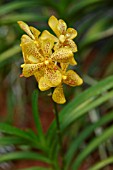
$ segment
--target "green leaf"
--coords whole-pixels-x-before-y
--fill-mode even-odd
[[[50,168],[38,167],[37,165],[37,167],[33,167],[21,169],[17,169],[20,170],[53,170]]]
[[[100,161],[92,167],[88,169],[91,170],[101,170],[99,169],[103,168],[108,165],[112,163],[113,163],[113,157],[110,157],[106,159],[101,161],[100,163]]]
[[[19,45],[16,45],[12,47],[1,54],[0,55],[0,64],[6,60],[12,57],[17,54],[21,51],[21,49]]]
[[[5,123],[0,123],[0,132],[2,132],[6,134],[17,136],[29,141],[30,143],[31,141],[31,146],[34,144],[35,147],[40,149],[45,150],[45,149],[39,141],[37,137],[33,137],[33,135],[30,135],[32,134],[28,132],[30,131],[26,132],[22,130],[12,126]]]
[[[30,6],[35,6],[39,4],[41,4],[42,1],[37,0],[39,1],[31,0],[33,1],[29,1],[29,3],[26,1],[22,1],[16,2],[6,3],[5,5],[1,5],[0,10],[0,15],[3,15],[13,11],[14,10],[25,8],[32,7]]]
[[[74,139],[70,145],[70,146],[65,156],[65,157],[66,166],[67,168],[73,158],[74,156],[74,155],[81,144],[91,133],[93,133],[94,130],[100,126],[104,125],[105,124],[112,121],[113,119],[113,112],[109,112],[111,113],[108,113],[98,121],[95,123],[88,126],[78,135],[77,134],[77,138]]]
[[[108,94],[108,96],[105,95],[100,98],[97,100],[96,98],[101,94],[107,90],[111,89],[113,86],[113,76],[110,76],[89,88],[83,92],[66,105],[61,111],[59,115],[60,115],[61,129],[63,130],[69,126],[72,123],[78,119],[83,115],[87,113],[88,111],[89,110],[101,104],[107,100],[112,97],[112,94]],[[53,134],[55,127],[55,121],[53,121],[49,129],[48,130],[47,135],[50,142],[51,140],[54,135],[54,132]],[[95,103],[92,102],[95,101]]]
[[[6,145],[19,144],[25,144],[26,142],[26,140],[21,139],[23,138],[17,137],[8,137],[0,136],[0,145]]]
[[[21,13],[19,14],[11,14],[2,18],[1,17],[0,24],[1,25],[7,24],[18,23],[16,22],[20,20],[27,21],[32,21],[30,22],[37,21],[44,21],[42,20],[47,21],[48,18],[45,16],[41,16],[31,13]]]
[[[20,152],[8,153],[0,156],[0,162],[2,162],[12,160],[18,160],[22,159],[27,160],[38,160],[42,161],[46,163],[51,163],[51,161],[49,159],[42,155],[35,152],[26,152],[22,151],[24,152],[21,151]]]
[[[89,112],[88,111],[100,105],[113,97],[113,90],[109,92],[104,95],[93,100],[89,99],[91,100],[88,100],[76,108],[74,108],[72,112],[66,117],[66,116],[64,117],[63,128],[65,128],[72,123],[85,114]]]
[[[96,4],[97,5],[103,2],[103,0],[84,0],[86,1],[82,0],[77,3],[76,1],[76,4],[74,0],[74,2],[71,6],[71,8],[69,8],[68,12],[67,10],[67,15],[69,16],[73,16],[72,15],[82,11],[83,9],[87,9],[87,8]]]
[[[45,141],[44,137],[44,133],[43,132],[41,123],[38,109],[38,90],[34,90],[34,91],[32,95],[32,110],[34,119],[38,134],[38,137],[44,142]]]
[[[97,137],[92,141],[91,141],[87,147],[80,153],[76,159],[77,160],[73,163],[72,170],[77,170],[85,158],[89,156],[88,155],[98,147],[101,143],[106,141],[108,138],[112,137],[113,133],[113,126],[112,126],[108,128],[107,129],[107,130],[102,133],[103,134]]]

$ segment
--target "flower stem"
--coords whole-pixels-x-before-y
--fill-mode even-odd
[[[64,154],[63,147],[62,136],[60,126],[59,116],[57,106],[57,105],[53,100],[54,110],[54,111],[56,119],[57,133],[58,137],[58,141],[60,149],[61,156],[62,168],[60,169],[64,170]]]

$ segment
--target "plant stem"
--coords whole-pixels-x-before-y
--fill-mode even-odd
[[[60,126],[59,116],[58,113],[57,105],[53,100],[54,110],[54,111],[56,119],[57,133],[58,137],[58,141],[60,149],[61,156],[62,166],[62,170],[64,170],[64,156],[63,147],[62,136]]]

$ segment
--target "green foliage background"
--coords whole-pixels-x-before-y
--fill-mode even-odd
[[[23,126],[26,122],[26,103],[30,103],[31,93],[37,86],[35,81],[32,77],[28,80],[18,78],[21,72],[20,65],[23,62],[20,45],[20,39],[23,32],[16,23],[20,20],[27,22],[30,25],[34,26],[41,31],[45,29],[50,31],[47,22],[48,18],[53,15],[66,21],[69,27],[73,27],[78,30],[78,35],[75,41],[78,47],[78,51],[74,58],[78,61],[78,66],[72,68],[75,70],[83,77],[84,83],[81,87],[73,88],[65,87],[65,92],[67,99],[67,104],[61,107],[60,115],[61,129],[63,134],[65,147],[65,170],[78,170],[83,162],[91,162],[91,156],[95,155],[99,158],[88,165],[87,169],[94,170],[102,169],[103,167],[113,163],[113,125],[112,127],[113,119],[113,0],[60,0],[56,2],[55,0],[25,0],[27,1],[11,0],[8,1],[2,0],[0,2],[0,91],[1,95],[0,100],[6,101],[4,106],[0,105],[0,111],[1,109],[0,118],[1,116],[0,130],[4,135],[0,137],[0,146],[13,144],[20,147],[22,151],[17,151],[0,156],[0,162],[19,159],[24,159],[39,160],[53,166],[45,169],[59,169],[58,160],[59,150],[58,143],[55,131],[56,131],[56,125],[54,120],[44,135],[40,121],[40,115],[37,109],[38,97],[44,98],[43,103],[45,102],[46,94],[34,91],[32,98],[32,108],[34,120],[38,134],[31,130],[24,131],[12,126],[15,120],[14,115],[15,113],[18,120],[18,125]],[[42,170],[46,168],[36,167],[32,167],[25,170],[43,169]],[[6,104],[6,115],[4,119],[2,111]],[[33,148],[40,150],[42,152],[33,151]],[[26,145],[28,149],[24,149]]]

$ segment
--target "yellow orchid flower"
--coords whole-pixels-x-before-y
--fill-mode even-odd
[[[65,83],[66,84],[75,87],[73,86],[78,86],[82,84],[83,82],[83,81],[79,76],[77,73],[72,70],[70,70],[66,71],[66,70],[68,66],[68,64],[61,64],[62,74],[62,83],[56,87],[52,95],[52,98],[56,103],[61,104],[65,103],[66,101],[65,96],[63,90],[63,85],[61,84]]]
[[[59,39],[55,41],[58,43],[55,44],[54,49],[56,50],[62,47],[66,47],[71,49],[73,53],[74,52],[77,52],[77,47],[75,43],[72,39],[74,39],[77,35],[77,31],[75,29],[71,28],[67,28],[67,26],[65,22],[61,19],[58,20],[55,16],[51,16],[49,19],[48,23],[51,28],[54,32],[58,38]]]
[[[83,80],[79,77],[77,73],[72,70],[70,70],[66,71],[67,68],[69,64],[73,65],[77,64],[73,56],[73,52],[77,52],[77,48],[76,45],[72,39],[76,37],[77,33],[73,28],[68,28],[67,30],[67,26],[66,24],[62,19],[58,20],[53,15],[49,20],[49,25],[53,30],[56,33],[57,37],[51,34],[46,30],[43,31],[41,35],[40,36],[40,31],[35,28],[30,26],[30,27],[25,23],[22,21],[18,21],[19,26],[29,35],[23,35],[21,39],[21,44],[24,61],[24,64],[21,65],[22,69],[23,67],[22,74],[23,76],[28,77],[33,75],[36,79],[40,90],[43,91],[50,89],[51,87],[55,87],[54,91],[52,95],[52,99],[57,103],[64,104],[66,101],[64,94],[62,84],[64,83],[71,86],[77,86],[82,84]]]
[[[54,40],[45,37],[45,40],[43,35],[39,37],[39,31],[32,27],[29,27],[28,25],[21,21],[18,22],[20,26],[29,36],[25,35],[22,36],[21,41],[21,45],[23,54],[24,62],[21,67],[23,68],[23,76],[28,77],[34,75],[38,82],[39,82],[41,77],[44,77],[44,81],[45,79],[46,81],[47,86],[52,87],[54,87],[60,84],[61,82],[61,77],[62,77],[58,67],[55,63],[58,62],[70,62],[71,64],[72,60],[73,54],[71,50],[63,48],[60,49],[52,53],[52,51],[54,44]],[[42,91],[43,89],[40,82],[39,85],[39,87]]]

